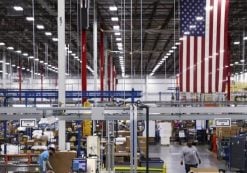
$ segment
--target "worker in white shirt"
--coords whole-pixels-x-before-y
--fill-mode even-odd
[[[197,168],[198,164],[201,164],[201,161],[196,147],[192,145],[192,141],[188,141],[187,144],[188,145],[184,147],[182,151],[181,161],[181,165],[183,165],[184,163],[185,167],[186,173],[189,173],[191,167],[192,168]]]

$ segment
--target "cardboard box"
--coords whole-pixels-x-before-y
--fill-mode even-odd
[[[75,157],[76,159],[76,152],[72,152],[62,151],[60,152],[56,152],[54,156],[50,157],[50,162],[54,169],[54,172],[57,173],[67,173],[71,171],[72,161]]]
[[[191,169],[190,173],[219,173],[219,170],[216,168],[191,168]]]

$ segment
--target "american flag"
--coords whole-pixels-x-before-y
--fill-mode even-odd
[[[180,92],[203,93],[225,92],[227,72],[229,68],[228,43],[228,24],[229,4],[229,0],[180,0],[180,10],[181,32],[179,56],[180,58],[179,64],[180,70]]]

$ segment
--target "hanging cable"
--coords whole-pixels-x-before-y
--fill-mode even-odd
[[[140,9],[141,12],[141,16],[140,14],[141,18],[140,16],[141,24],[141,80],[143,77],[143,5],[142,7],[143,3],[143,0],[140,0],[141,6],[141,11]]]

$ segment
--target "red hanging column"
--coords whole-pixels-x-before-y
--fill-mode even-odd
[[[104,34],[101,30],[100,35],[100,87],[102,93],[104,90]],[[103,101],[103,97],[102,96],[101,101]]]
[[[80,52],[82,52],[81,59],[82,63],[81,64],[81,91],[83,92],[87,91],[87,60],[86,39],[86,32],[84,29],[82,32],[81,44],[82,48],[81,46],[82,51]],[[84,97],[83,99],[82,97],[82,104],[88,99]]]

